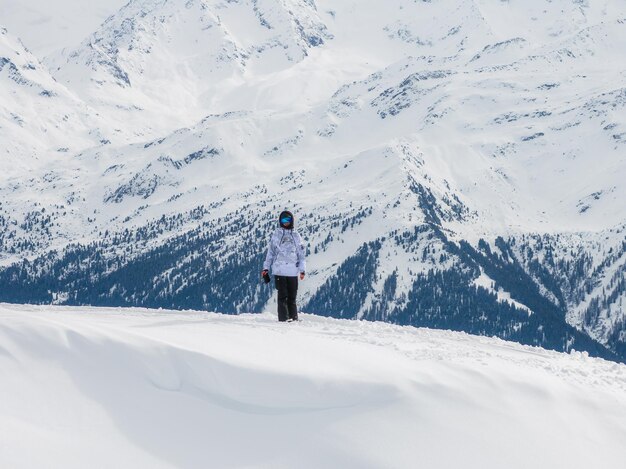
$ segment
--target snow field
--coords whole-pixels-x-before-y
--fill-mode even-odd
[[[626,366],[587,357],[579,353],[566,355],[488,338],[377,323],[335,320],[304,314],[301,323],[279,324],[273,314],[231,316],[194,312],[0,305],[0,467],[22,468],[51,467],[313,468],[326,467],[359,468],[487,468],[622,467],[626,446]]]

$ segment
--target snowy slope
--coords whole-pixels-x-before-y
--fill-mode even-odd
[[[0,311],[0,369],[4,380],[0,392],[0,466],[18,468],[44,467],[248,467],[439,468],[621,468],[626,454],[626,367],[576,353],[566,355],[493,339],[448,332],[355,321],[335,320],[306,315],[301,323],[278,324],[273,314],[228,316],[207,313],[112,309],[1,306]]]

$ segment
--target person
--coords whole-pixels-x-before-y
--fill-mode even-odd
[[[279,225],[273,233],[269,241],[266,256],[261,274],[268,280],[270,268],[274,277],[276,288],[278,292],[278,320],[282,322],[298,320],[298,314],[296,301],[298,285],[298,278],[303,281],[306,271],[305,250],[301,236],[294,228],[294,215],[288,211],[283,211],[279,217]]]

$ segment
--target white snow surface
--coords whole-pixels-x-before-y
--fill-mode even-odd
[[[568,355],[467,334],[365,322],[329,319],[303,314],[300,323],[278,323],[274,314],[229,316],[200,312],[1,305],[0,317],[0,467],[19,468],[61,467],[66,468],[321,468],[536,468],[622,468],[626,453],[626,366],[576,353]]]

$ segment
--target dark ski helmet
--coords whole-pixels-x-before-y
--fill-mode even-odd
[[[282,211],[279,217],[279,223],[282,228],[291,230],[292,228],[293,230],[294,222],[294,218],[292,213],[288,211]]]

